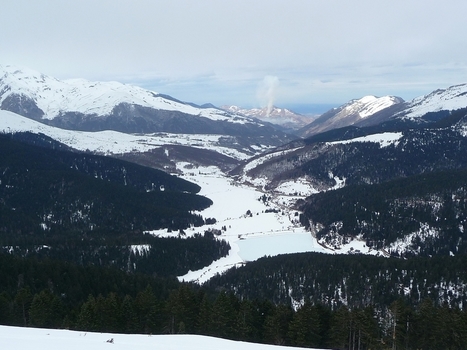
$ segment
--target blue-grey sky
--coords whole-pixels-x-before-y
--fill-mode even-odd
[[[184,100],[200,104],[210,102],[217,105],[234,104],[245,107],[264,106],[271,98],[277,106],[317,104],[339,104],[367,95],[397,95],[407,100],[452,85],[467,82],[467,31],[465,25],[467,2],[463,0],[352,0],[169,0],[33,0],[3,0],[1,10],[0,64],[24,66],[61,79],[81,77],[90,80],[113,80],[137,85]]]

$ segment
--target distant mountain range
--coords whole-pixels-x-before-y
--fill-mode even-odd
[[[222,109],[227,111],[233,113],[255,118],[265,122],[271,123],[279,126],[285,130],[293,133],[297,130],[311,123],[317,116],[307,116],[297,113],[285,108],[281,108],[274,106],[270,109],[268,107],[260,108],[255,108],[247,109],[232,105],[230,106],[221,106]]]
[[[89,131],[112,130],[127,133],[147,134],[152,133],[198,134],[221,135],[225,137],[218,142],[240,150],[252,144],[260,144],[266,147],[277,146],[294,138],[270,125],[248,117],[227,112],[210,106],[204,107],[180,101],[167,95],[157,93],[134,86],[113,82],[92,82],[80,79],[62,81],[28,69],[0,65],[0,109],[10,111],[45,124],[70,130]]]

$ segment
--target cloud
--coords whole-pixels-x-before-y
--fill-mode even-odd
[[[288,2],[281,0],[259,0],[254,2],[243,0],[203,0],[199,2],[188,0],[141,0],[134,2],[119,0],[83,0],[75,2],[15,0],[2,3],[2,29],[5,34],[0,42],[0,64],[22,65],[60,79],[81,78],[92,80],[115,80],[144,86],[180,99],[197,103],[232,104],[255,106],[259,103],[270,108],[273,104],[302,103],[340,103],[369,94],[379,95],[394,94],[407,99],[441,88],[467,81],[467,32],[464,27],[467,2],[460,0],[427,0],[422,4],[400,0],[378,2],[371,0],[340,1],[336,0],[320,1],[299,0]]]

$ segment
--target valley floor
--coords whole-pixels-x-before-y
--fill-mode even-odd
[[[312,234],[299,224],[299,212],[290,209],[290,204],[299,198],[286,193],[278,194],[263,193],[260,189],[236,182],[225,175],[216,167],[196,168],[179,163],[179,168],[183,173],[184,178],[201,186],[200,194],[209,198],[214,202],[212,206],[201,213],[204,218],[214,218],[218,221],[214,224],[186,230],[187,236],[202,233],[206,230],[218,230],[223,233],[217,238],[225,240],[230,243],[231,249],[229,255],[214,262],[210,265],[198,271],[191,271],[185,275],[178,278],[183,281],[194,281],[202,284],[218,273],[222,273],[234,266],[239,266],[247,262],[256,260],[264,256],[273,256],[283,254],[306,252],[336,253],[320,245]],[[355,241],[341,249],[338,253],[348,253],[356,250],[366,253],[363,242]],[[157,230],[150,233],[160,236],[178,235],[178,233],[169,233],[165,230]],[[271,199],[263,202],[260,198],[266,194]]]

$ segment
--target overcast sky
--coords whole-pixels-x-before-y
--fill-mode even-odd
[[[397,95],[408,100],[436,89],[467,82],[467,1],[463,0],[250,0],[130,0],[2,0],[0,9],[1,17],[0,64],[10,64],[27,67],[58,78],[84,78],[90,80],[113,80],[137,85],[184,100],[200,104],[210,102],[217,105],[234,104],[246,107],[263,106],[272,98],[277,106],[290,106],[304,104],[339,104],[368,95]]]

